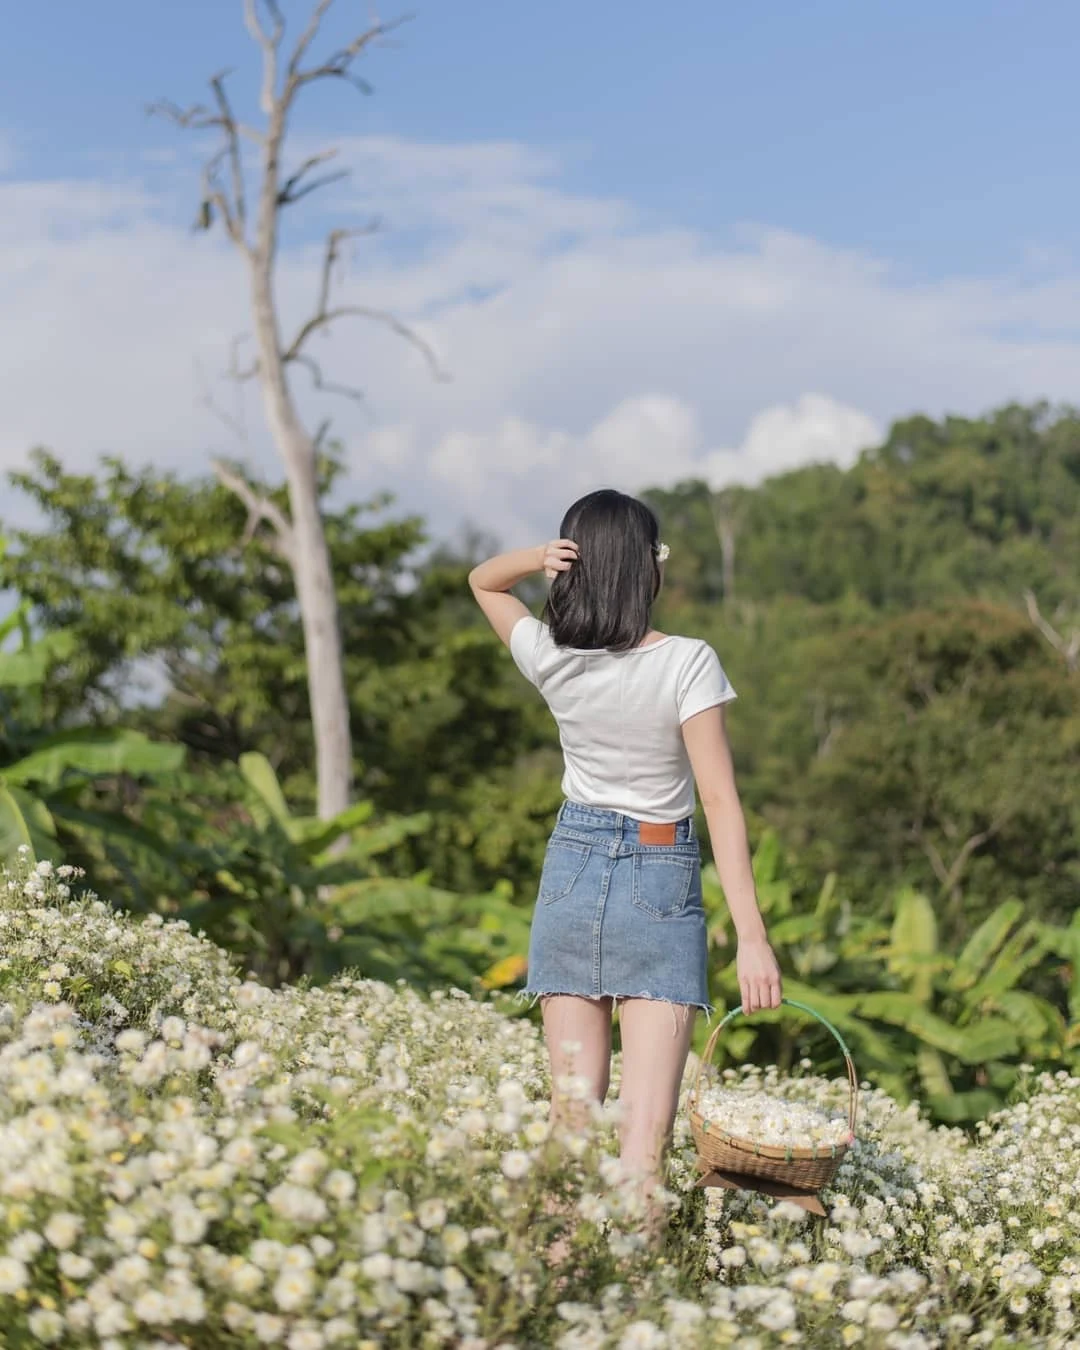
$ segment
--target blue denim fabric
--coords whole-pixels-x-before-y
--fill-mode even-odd
[[[641,844],[636,820],[618,813],[567,801],[562,804],[546,852],[530,934],[527,983],[522,996],[562,993],[595,998],[645,997],[712,1010],[708,996],[706,923],[702,899],[699,847],[691,817],[678,822],[674,845]]]

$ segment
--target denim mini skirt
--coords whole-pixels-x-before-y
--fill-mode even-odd
[[[712,1010],[708,996],[706,923],[702,897],[699,846],[692,817],[676,823],[674,843],[641,843],[638,821],[619,813],[567,801],[562,804],[546,851],[530,933],[527,983],[521,995],[572,994],[590,998],[642,997]]]

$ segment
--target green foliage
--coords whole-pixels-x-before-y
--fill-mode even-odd
[[[968,1122],[1003,1104],[1017,1082],[1022,1065],[1061,1062],[1069,1045],[1066,1023],[1056,1002],[1031,988],[1032,976],[1047,973],[1047,955],[1074,951],[1073,932],[1024,920],[1022,904],[1005,902],[986,918],[958,953],[940,945],[935,907],[926,896],[907,888],[895,895],[890,921],[852,913],[830,877],[817,895],[800,893],[775,835],[765,834],[754,858],[758,893],[782,967],[789,996],[811,1004],[834,1022],[851,1044],[859,1069],[902,1100],[918,1100],[940,1120]],[[764,1059],[789,1069],[800,1047],[811,1046],[832,1068],[839,1068],[833,1044],[810,1023],[793,1034],[788,1021],[766,1017],[727,1033],[721,1048],[731,1060]],[[704,877],[710,936],[719,953],[732,952],[713,977],[714,992],[730,1007],[739,999],[729,919],[714,867]]]
[[[1005,1097],[1023,1057],[1051,1063],[1071,1044],[1061,1014],[1080,1015],[1080,930],[1072,914],[1080,870],[1080,682],[1028,616],[1025,592],[1063,635],[1080,621],[1080,413],[1009,407],[982,419],[905,419],[848,471],[821,465],[712,494],[701,482],[651,494],[674,552],[657,625],[707,637],[743,695],[729,717],[739,778],[756,845],[756,879],[790,987],[835,1021],[857,1051],[861,1068],[900,1096],[927,1095],[942,1118],[967,1119]],[[104,459],[95,475],[73,475],[42,451],[13,482],[45,519],[0,549],[0,586],[22,600],[0,627],[0,851],[29,845],[87,867],[96,886],[132,908],[188,915],[268,979],[324,978],[345,964],[385,978],[509,987],[520,977],[530,905],[559,792],[560,762],[554,724],[474,610],[463,580],[484,540],[428,552],[420,521],[389,518],[387,498],[339,509],[330,495],[342,466],[331,456],[321,466],[327,529],[340,601],[360,802],[335,823],[310,820],[312,757],[301,636],[291,578],[262,527],[213,479],[188,481]],[[792,1063],[806,1047],[829,1056],[810,1028],[733,1028],[727,1053]],[[719,996],[733,996],[730,939],[715,875],[706,873]]]
[[[86,803],[118,783],[177,772],[185,760],[184,747],[153,742],[139,731],[113,726],[86,726],[50,733],[32,726],[42,704],[42,693],[54,662],[70,649],[65,635],[55,633],[35,642],[26,623],[25,609],[20,607],[4,626],[0,641],[16,632],[21,636],[18,651],[0,652],[0,821],[0,863],[10,862],[21,847],[29,848],[33,856],[63,856],[71,840],[70,822],[86,809]],[[106,838],[112,825],[123,830],[123,821],[99,820]]]

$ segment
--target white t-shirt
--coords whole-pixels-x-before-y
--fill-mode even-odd
[[[714,650],[703,640],[673,635],[627,652],[588,651],[556,646],[547,626],[529,615],[518,620],[511,633],[510,651],[519,669],[543,696],[558,724],[565,765],[562,789],[565,798],[653,823],[668,823],[693,815],[695,804],[694,780],[680,725],[694,714],[737,697]]]

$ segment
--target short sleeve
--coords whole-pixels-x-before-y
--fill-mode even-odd
[[[516,665],[528,681],[537,686],[539,681],[538,666],[538,658],[546,631],[546,626],[532,616],[528,615],[518,619],[511,630],[509,648]]]
[[[736,697],[736,693],[727,677],[713,648],[705,642],[699,642],[680,674],[677,686],[677,704],[680,724],[708,708],[729,702]]]

